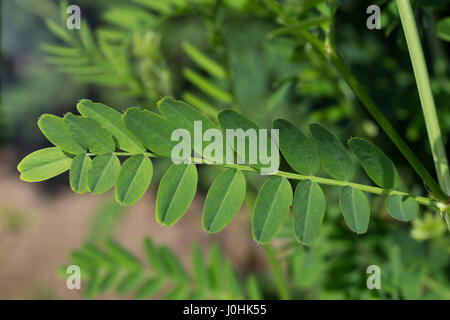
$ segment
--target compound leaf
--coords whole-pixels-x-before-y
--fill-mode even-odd
[[[245,197],[246,187],[245,175],[240,170],[234,169],[228,169],[217,177],[209,190],[204,204],[202,224],[205,231],[213,233],[221,232],[233,219],[242,205]]]
[[[290,184],[287,179],[279,176],[274,176],[267,180],[262,187],[257,197],[254,209],[252,223],[252,230],[253,238],[258,242],[265,244],[270,242],[275,236],[279,229],[286,219],[289,213],[289,207],[291,206],[293,198],[292,189]]]
[[[134,155],[125,161],[123,164],[116,182],[116,200],[123,205],[131,205],[135,203],[143,196],[150,184],[153,172],[153,168],[151,160],[144,155]]]
[[[295,233],[297,240],[304,244],[311,245],[317,234],[324,216],[326,207],[326,199],[322,190],[318,184],[309,180],[303,180],[297,185],[294,196],[293,209],[293,224]]]
[[[156,201],[156,218],[157,222],[166,226],[170,226],[176,223],[183,215],[187,210],[191,203],[194,197],[196,192],[198,176],[195,164],[173,164],[166,172],[162,178],[159,186]]]
[[[341,191],[339,199],[340,207],[344,217],[345,221],[352,231],[361,234],[367,232],[368,227],[370,218],[370,205],[368,200],[365,194],[361,190],[355,189],[349,186],[345,186]]]

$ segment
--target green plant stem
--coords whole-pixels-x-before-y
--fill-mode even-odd
[[[402,138],[381,111],[377,105],[354,75],[349,70],[335,51],[328,45],[326,45],[319,39],[307,30],[303,29],[296,29],[292,28],[292,33],[299,38],[308,42],[327,60],[328,60],[333,66],[342,76],[357,97],[358,97],[365,107],[396,146],[429,188],[435,197],[444,202],[449,201],[449,198],[445,193]],[[286,26],[296,25],[296,19],[291,16],[286,14],[283,9],[273,0],[263,0],[283,21]]]
[[[449,167],[437,115],[434,98],[432,93],[429,76],[414,16],[411,5],[409,0],[397,0],[397,4],[399,11],[408,47],[417,84],[426,126],[437,173],[438,180],[442,189],[450,196],[450,178]]]
[[[283,300],[290,300],[290,294],[288,288],[287,282],[283,274],[280,264],[276,258],[274,250],[270,244],[266,244],[264,247],[266,255],[268,259],[273,272],[274,277],[277,287],[280,299]]]
[[[295,173],[281,171],[277,171],[271,175],[286,177],[284,178],[295,180],[310,180],[319,184],[339,187],[350,186],[356,189],[366,192],[378,195],[383,195],[387,196],[392,195],[401,195],[410,197],[416,200],[419,204],[435,208],[439,208],[439,203],[433,199],[424,197],[411,195],[405,192],[394,190],[383,189],[378,187],[371,186],[355,183],[314,176],[307,176]],[[194,163],[212,165],[223,167],[240,169],[238,170],[249,172],[258,173],[260,172],[256,169],[246,165],[232,164],[211,164],[204,160],[196,158],[191,159]],[[133,154],[125,152],[115,152],[114,154],[118,156],[132,156]],[[159,156],[149,152],[144,155],[153,158],[160,158]],[[87,155],[95,156],[95,154],[89,154]]]
[[[408,48],[418,89],[423,113],[437,175],[439,183],[443,191],[450,196],[450,179],[449,166],[444,144],[442,138],[433,95],[431,88],[429,76],[427,67],[412,8],[409,0],[396,0]],[[442,213],[450,231],[450,224],[447,212]]]

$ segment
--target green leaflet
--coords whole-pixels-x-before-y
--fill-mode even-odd
[[[166,172],[162,178],[159,186],[156,201],[156,218],[157,222],[166,226],[171,226],[177,222],[184,214],[190,205],[196,193],[198,176],[195,164],[173,164]]]
[[[99,290],[100,292],[104,292],[110,289],[115,286],[118,280],[120,275],[118,271],[114,269],[112,269],[105,274],[101,280],[100,284],[99,285]]]
[[[100,125],[97,121],[92,119],[74,115],[69,113],[63,118],[68,127],[72,136],[76,139],[79,144],[85,148],[89,148],[90,152],[97,154],[108,153],[114,152],[115,148],[115,143],[110,133]]]
[[[224,271],[224,276],[229,289],[229,291],[231,294],[231,299],[244,299],[244,296],[243,291],[241,287],[240,282],[233,268],[232,267],[231,262],[227,260],[226,262],[225,260]]]
[[[121,279],[115,291],[119,294],[124,294],[128,292],[139,285],[142,278],[142,272],[143,271],[139,270],[130,273]]]
[[[71,188],[74,192],[82,194],[88,192],[88,172],[91,167],[91,161],[90,157],[86,154],[80,154],[73,159],[71,167],[69,177],[70,175],[70,184]]]
[[[94,271],[89,270],[89,275],[90,281],[86,287],[84,293],[85,298],[87,299],[91,299],[99,293],[99,292],[101,281],[100,275],[98,270],[92,270]]]
[[[144,299],[146,298],[154,295],[161,290],[162,290],[165,284],[165,278],[158,277],[158,278],[151,279],[144,283],[141,288],[137,291],[135,295],[135,299]]]
[[[125,161],[123,164],[116,182],[116,188],[115,195],[118,202],[124,205],[131,205],[135,203],[143,196],[150,184],[153,172],[153,168],[151,160],[144,155],[134,155]]]
[[[379,186],[385,189],[394,189],[398,183],[398,173],[393,163],[380,149],[368,141],[362,138],[352,138],[347,142],[353,152],[357,157],[369,177]]]
[[[307,136],[290,122],[282,119],[278,119],[273,122],[273,127],[279,130],[279,146],[281,152],[290,166],[297,172],[304,175],[315,175],[320,168],[320,159],[317,153],[314,145]]]
[[[338,180],[350,181],[355,173],[350,155],[336,136],[326,128],[320,124],[316,123],[311,123],[309,127],[318,151],[323,166],[329,175]]]
[[[141,153],[146,151],[144,147],[139,143],[125,127],[121,119],[122,115],[117,111],[107,106],[100,103],[95,103],[87,99],[83,99],[77,105],[78,110],[83,116],[91,118],[97,121],[114,136],[117,140],[119,148],[130,153]]]
[[[120,171],[121,166],[120,161],[116,155],[109,153],[110,154],[105,154],[95,157],[92,162],[92,166],[88,173],[88,186],[90,191],[94,194],[101,194],[105,192],[111,188],[115,183]]]
[[[107,252],[116,263],[120,264],[130,272],[134,272],[142,268],[142,266],[138,259],[132,254],[115,241],[114,240],[110,240],[105,243],[105,247]]]
[[[153,152],[162,156],[170,157],[173,147],[178,143],[171,141],[172,132],[178,128],[175,126],[166,119],[155,113],[137,108],[129,108],[122,117],[122,119],[126,127],[142,144]]]
[[[185,300],[188,298],[189,294],[189,289],[187,284],[183,283],[179,285],[170,290],[167,294],[163,299],[166,300]]]
[[[265,244],[270,242],[275,236],[277,232],[286,219],[289,213],[289,207],[291,206],[293,198],[292,189],[290,184],[287,179],[279,176],[273,176],[266,181],[262,187],[257,197],[254,209],[252,221],[252,234],[255,241]]]
[[[158,102],[158,107],[162,115],[165,117],[177,127],[186,129],[193,134],[194,132],[194,121],[202,121],[202,126],[204,131],[210,129],[218,129],[218,127],[210,120],[197,110],[191,106],[187,104],[182,101],[175,100],[169,97],[166,97]]]
[[[62,118],[53,115],[47,114],[43,114],[40,118],[38,122],[38,126],[46,138],[56,146],[69,153],[74,154],[78,154],[85,153],[87,150],[80,146],[75,139],[73,139],[67,126]]]
[[[354,177],[354,168],[349,153],[335,135],[323,126],[317,123],[310,124],[310,129],[320,157],[323,166],[329,175],[338,180],[349,181]]]
[[[440,38],[446,41],[450,42],[450,17],[446,17],[438,22],[437,25],[437,33]]]
[[[171,98],[167,97],[158,102],[158,107],[162,115],[178,128],[186,129],[191,134],[191,141],[193,144],[193,148],[198,154],[202,154],[205,149],[211,142],[202,140],[202,145],[195,145],[195,136],[197,135],[201,137],[203,133],[210,129],[219,129],[214,123],[194,108],[184,102],[175,100]],[[194,121],[201,121],[201,127],[197,129],[199,132],[195,132]]]
[[[182,45],[183,49],[196,64],[211,75],[217,78],[222,79],[226,79],[226,72],[222,66],[210,58],[205,54],[194,46],[187,42],[184,42]]]
[[[252,274],[248,276],[246,283],[247,295],[248,293],[249,300],[263,300],[263,296],[258,285],[256,277]]]
[[[416,219],[418,215],[418,204],[413,198],[400,195],[390,195],[386,200],[386,206],[388,210],[392,217],[398,220],[407,222]]]
[[[255,168],[259,169],[265,165],[261,164],[259,160],[258,154],[259,154],[258,150],[252,150],[252,154],[253,154],[258,158],[254,159],[250,159],[249,155],[250,153],[250,146],[258,146],[255,148],[259,148],[258,134],[259,130],[259,126],[242,115],[241,114],[231,110],[224,110],[219,113],[218,118],[220,124],[224,132],[228,129],[238,130],[240,129],[244,131],[245,135],[245,147],[243,151],[242,148],[238,148],[238,138],[236,138],[232,141],[227,141],[227,145],[232,144],[234,150],[237,154],[237,159],[244,160],[248,164]],[[270,137],[267,137],[267,148],[268,152],[272,152],[271,147]],[[256,133],[255,132],[255,136],[251,136],[249,129],[254,129]],[[249,141],[251,137],[255,140],[250,145]]]
[[[217,243],[213,243],[210,249],[210,273],[209,271],[211,282],[211,286],[216,294],[222,292],[224,285],[224,280],[222,275],[223,273],[223,259],[221,253],[220,248]]]
[[[344,217],[345,221],[351,230],[359,234],[365,233],[368,228],[370,217],[370,205],[368,200],[365,194],[361,191],[353,188],[349,186],[345,186],[347,187],[342,188],[339,199],[340,207]]]
[[[220,87],[207,78],[201,75],[195,71],[189,68],[184,68],[183,73],[184,77],[195,86],[207,95],[216,100],[223,103],[230,104],[233,102],[233,98],[230,93]]]
[[[72,162],[72,158],[71,158],[58,148],[47,148],[36,151],[30,154],[19,163],[17,168],[21,175],[21,180],[31,182],[36,182],[46,180],[56,176],[68,170],[71,166]]]
[[[245,197],[246,189],[246,183],[244,174],[240,170],[234,169],[228,169],[217,177],[209,190],[204,204],[202,224],[204,230],[208,232],[215,233],[219,232],[225,228],[233,219],[242,205]]]
[[[169,274],[174,277],[175,281],[181,284],[187,284],[189,279],[187,274],[180,261],[168,247],[164,246],[159,246],[159,252],[160,256]]]
[[[205,263],[199,246],[195,245],[193,248],[192,256],[193,272],[194,279],[195,279],[200,291],[205,294],[209,288],[209,284],[208,269]]]
[[[307,245],[311,245],[317,234],[324,216],[326,207],[326,199],[322,190],[318,184],[310,181],[311,180],[302,180],[297,186],[295,192],[293,206],[293,224],[296,237],[298,241]]]
[[[160,258],[159,255],[157,248],[154,245],[150,238],[146,237],[144,240],[144,247],[149,265],[159,272],[164,273],[166,272],[163,263]]]

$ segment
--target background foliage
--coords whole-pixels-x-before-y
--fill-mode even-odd
[[[136,105],[155,111],[157,99],[166,95],[182,98],[210,116],[230,106],[263,127],[270,127],[273,118],[286,118],[306,132],[309,123],[319,121],[336,133],[342,141],[354,136],[365,137],[382,148],[398,167],[400,189],[419,194],[427,193],[422,184],[399,153],[365,111],[338,74],[324,62],[310,46],[289,36],[275,22],[272,14],[262,2],[249,0],[135,1],[78,1],[84,16],[82,32],[64,30],[65,15],[55,1],[44,1],[38,6],[32,1],[5,1],[17,23],[11,24],[3,35],[2,91],[3,137],[5,144],[21,147],[17,160],[30,151],[49,146],[41,137],[34,122],[41,113],[48,112],[60,115],[73,110],[80,97],[100,101],[121,111]],[[289,273],[294,298],[411,298],[449,298],[449,242],[442,219],[433,211],[422,210],[418,219],[411,224],[392,222],[380,200],[371,201],[372,218],[367,235],[355,237],[342,222],[338,205],[338,190],[326,187],[327,203],[325,222],[313,247],[299,247],[290,235],[288,220],[279,235],[277,255]],[[312,7],[299,5],[294,1],[281,1],[286,9],[296,13],[314,33],[323,36],[329,19],[334,19],[337,51],[415,152],[428,169],[433,166],[416,87],[396,7],[394,1],[377,1],[382,7],[382,31],[370,31],[365,28],[367,4],[363,1],[339,1],[335,17],[324,1],[311,1]],[[450,127],[448,42],[442,41],[445,37],[441,20],[447,16],[448,1],[415,1],[415,11],[429,67],[443,136],[447,139]],[[383,289],[374,293],[365,288],[365,268],[375,261],[382,261]],[[140,268],[138,273],[126,273],[116,289],[119,294],[144,284]],[[127,261],[118,259],[109,264],[94,255],[90,274],[95,280],[100,267],[125,268]],[[207,167],[199,170],[200,190],[206,191],[220,171]],[[248,181],[247,201],[252,204],[264,180],[254,175]],[[262,275],[257,277],[265,298],[274,297],[274,292],[270,277]],[[249,291],[229,287],[225,294],[240,297],[258,293],[251,276]],[[96,246],[110,248],[109,236],[94,241]],[[365,184],[372,183],[359,168],[355,178]],[[18,35],[26,35],[29,29],[35,30],[27,42],[20,41]],[[91,297],[102,290],[96,288],[85,293]],[[192,294],[196,289],[176,292]],[[194,275],[193,289],[199,280]],[[248,275],[240,275],[244,284]],[[155,173],[157,181],[162,174]]]

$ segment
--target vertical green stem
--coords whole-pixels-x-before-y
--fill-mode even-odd
[[[271,266],[277,287],[279,295],[281,300],[290,300],[290,294],[288,289],[287,282],[284,276],[279,263],[276,258],[274,250],[270,244],[266,244],[268,245],[264,245],[265,252]]]
[[[418,89],[427,130],[430,143],[439,183],[443,191],[450,195],[450,178],[449,167],[444,144],[442,138],[436,110],[435,103],[431,88],[429,76],[414,16],[411,5],[409,0],[396,0],[410,55]]]

